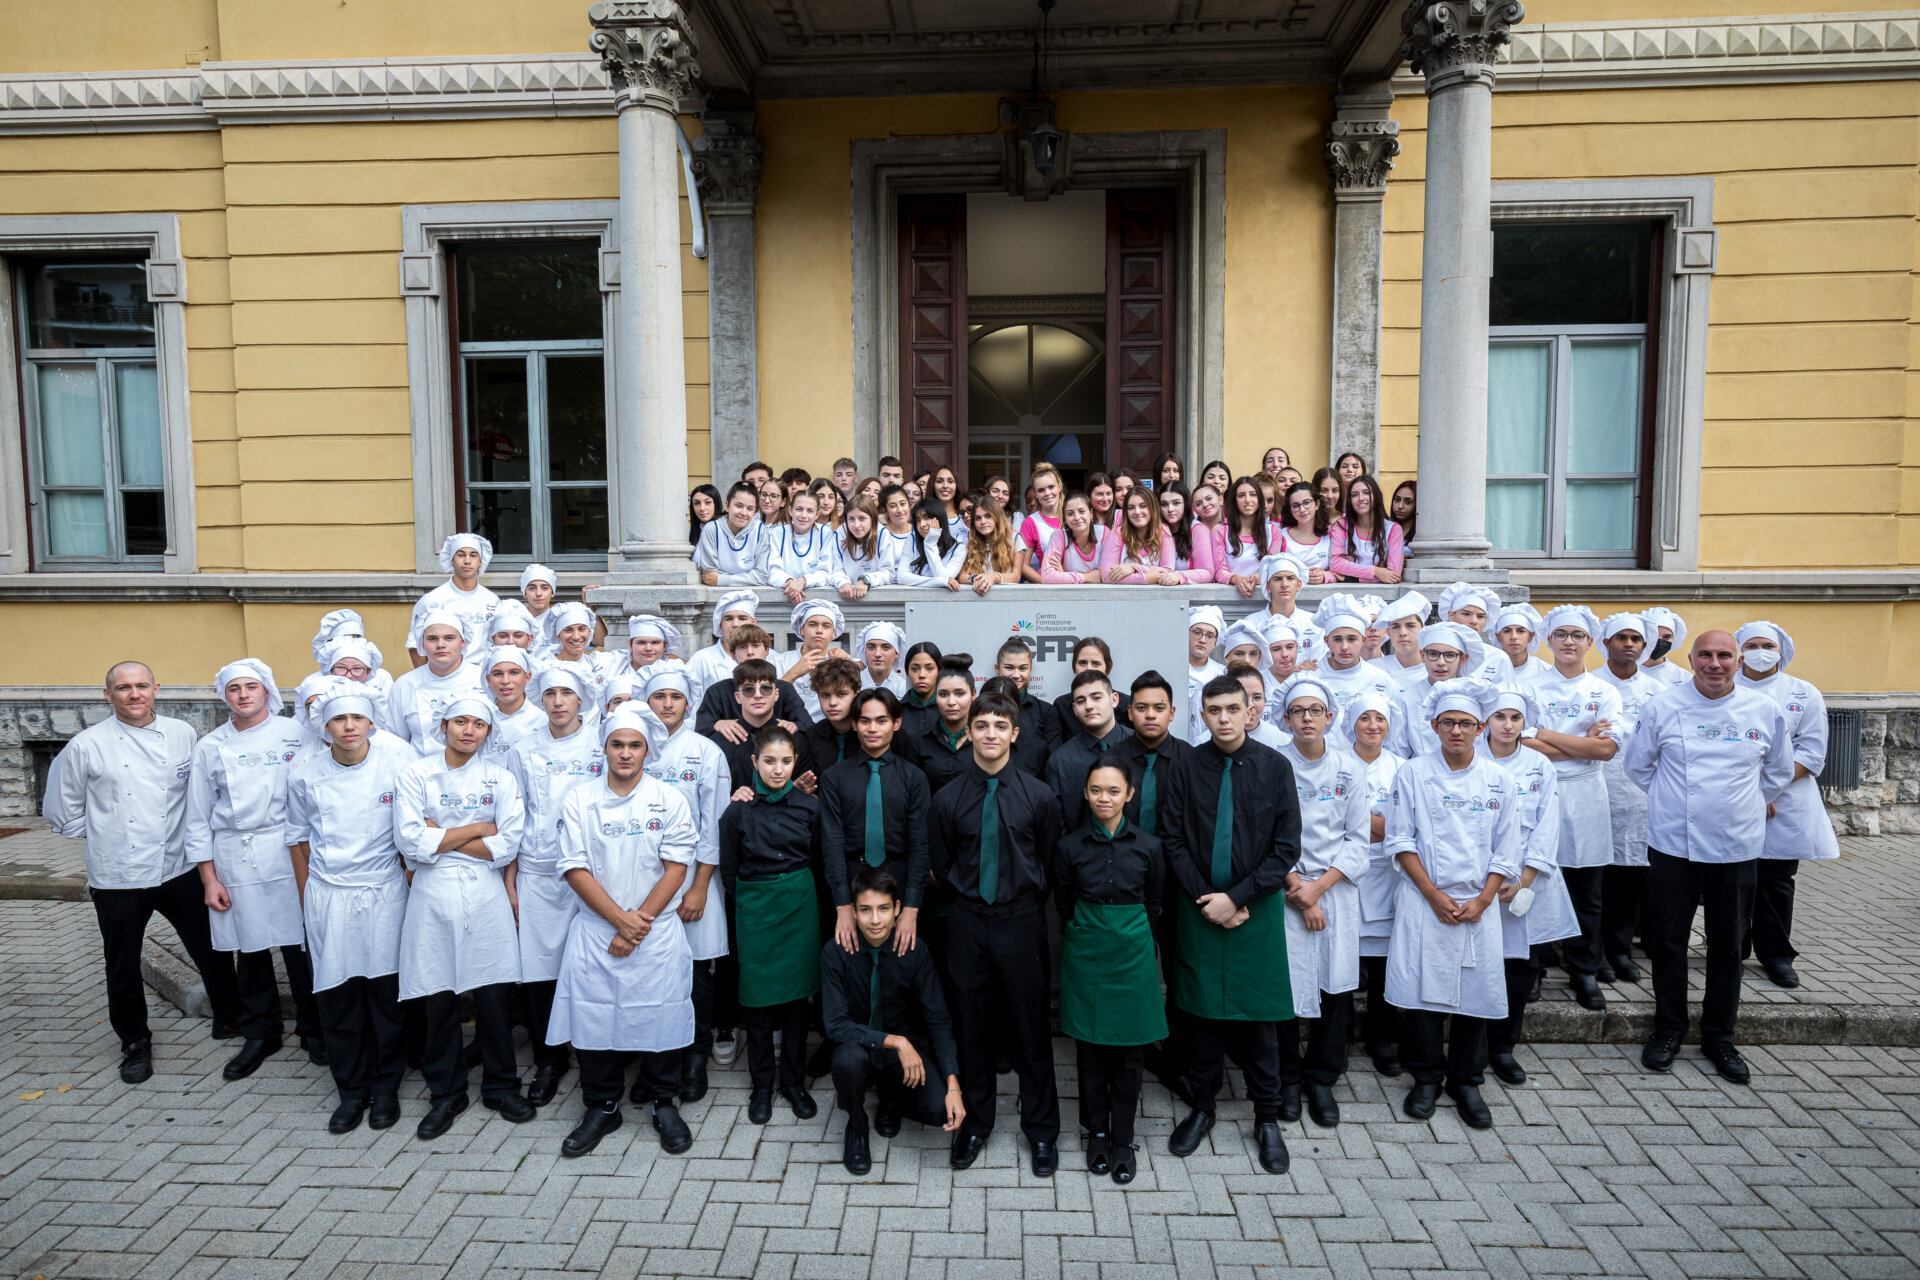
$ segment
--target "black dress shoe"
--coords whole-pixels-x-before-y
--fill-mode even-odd
[[[1432,1117],[1436,1109],[1440,1087],[1436,1084],[1416,1082],[1409,1091],[1403,1103],[1403,1110],[1409,1117],[1420,1120],[1425,1120]]]
[[[1507,1085],[1516,1086],[1524,1084],[1526,1080],[1526,1073],[1511,1052],[1490,1054],[1489,1067],[1498,1079]]]
[[[550,1103],[557,1093],[560,1081],[569,1068],[555,1065],[537,1065],[534,1077],[528,1089],[528,1101],[537,1107]]]
[[[599,1107],[589,1107],[581,1123],[562,1141],[561,1154],[569,1158],[582,1156],[594,1150],[604,1136],[620,1128],[623,1123],[623,1116],[617,1105],[610,1109]]]
[[[323,1038],[316,1036],[300,1036],[300,1045],[313,1065],[328,1065],[328,1057]]]
[[[152,1075],[152,1048],[150,1040],[141,1040],[125,1046],[119,1070],[121,1079],[127,1084],[137,1084],[147,1081]]]
[[[883,1102],[876,1109],[873,1124],[873,1130],[881,1136],[891,1139],[899,1134],[901,1126],[900,1116],[897,1111],[889,1109],[888,1105]]]
[[[1131,1146],[1115,1148],[1111,1156],[1111,1179],[1118,1185],[1128,1185],[1135,1177],[1135,1154]]]
[[[280,1051],[283,1042],[277,1039],[246,1040],[239,1053],[223,1067],[223,1077],[228,1081],[237,1081],[252,1075],[268,1057]]]
[[[1031,1153],[1031,1167],[1035,1177],[1051,1178],[1058,1169],[1059,1159],[1056,1143],[1048,1142],[1033,1142]]]
[[[1655,1033],[1644,1045],[1641,1057],[1642,1065],[1650,1070],[1663,1073],[1670,1071],[1679,1047],[1679,1037],[1659,1033]]]
[[[1396,1050],[1389,1046],[1369,1046],[1368,1051],[1376,1071],[1383,1076],[1396,1079],[1401,1073],[1402,1069]]]
[[[428,1114],[421,1119],[416,1131],[417,1137],[423,1140],[432,1140],[444,1134],[450,1127],[453,1119],[468,1108],[469,1098],[462,1094],[435,1102],[431,1105]]]
[[[1608,957],[1608,962],[1615,974],[1618,981],[1633,983],[1641,981],[1643,974],[1638,965],[1628,955],[1615,955]]]
[[[762,1125],[769,1123],[772,1115],[772,1091],[756,1088],[751,1091],[747,1112],[747,1117],[751,1124]]]
[[[856,1131],[850,1126],[843,1140],[843,1164],[849,1174],[862,1178],[871,1171],[872,1165],[868,1137],[864,1130]]]
[[[1184,1158],[1197,1150],[1205,1136],[1214,1127],[1215,1119],[1213,1113],[1194,1110],[1176,1126],[1169,1139],[1169,1150],[1173,1155]]]
[[[1525,1003],[1530,1004],[1537,1003],[1543,998],[1543,970],[1537,965],[1534,970],[1529,988],[1525,998]]]
[[[1609,961],[1603,959],[1598,966],[1594,975],[1599,982],[1610,984],[1614,983],[1616,979],[1616,973]]]
[[[1302,1112],[1302,1086],[1297,1083],[1281,1083],[1278,1115],[1282,1122],[1291,1123],[1298,1121]]]
[[[956,1132],[951,1144],[950,1153],[950,1167],[956,1170],[964,1170],[969,1168],[975,1163],[987,1143],[985,1135],[969,1132],[963,1128]]]
[[[1791,962],[1785,959],[1762,960],[1762,966],[1770,980],[1777,986],[1787,989],[1794,989],[1800,986],[1801,982]]]
[[[370,1104],[368,1119],[370,1127],[375,1130],[385,1130],[397,1123],[401,1115],[401,1107],[396,1095],[373,1098]]]
[[[523,1095],[517,1092],[497,1099],[483,1097],[483,1105],[497,1112],[505,1119],[513,1123],[523,1123],[533,1120],[537,1115],[537,1108]]]
[[[210,1035],[213,1040],[221,1041],[245,1038],[242,1032],[237,1028],[229,1024],[223,1024],[216,1021],[211,1024]]]
[[[668,1154],[679,1154],[685,1152],[692,1144],[692,1136],[689,1128],[681,1117],[675,1104],[671,1102],[656,1102],[652,1109],[652,1122],[659,1136],[662,1149]]]
[[[818,1112],[817,1104],[806,1089],[799,1085],[787,1085],[781,1090],[782,1096],[786,1099],[796,1118],[806,1120],[814,1118]]]
[[[1448,1096],[1455,1102],[1464,1123],[1476,1130],[1490,1129],[1493,1124],[1492,1114],[1476,1085],[1449,1085],[1447,1089]]]
[[[1702,1054],[1711,1062],[1722,1077],[1734,1083],[1745,1085],[1750,1083],[1751,1073],[1749,1067],[1732,1043],[1728,1041],[1702,1043]]]
[[[1256,1124],[1254,1135],[1261,1167],[1270,1174],[1285,1174],[1290,1167],[1290,1156],[1283,1140],[1279,1123],[1275,1121],[1264,1121]]]
[[[1094,1133],[1089,1136],[1087,1151],[1087,1170],[1095,1175],[1108,1173],[1111,1167],[1109,1139],[1105,1133]]]
[[[1595,1011],[1603,1011],[1606,1007],[1606,998],[1600,990],[1595,975],[1576,971],[1569,974],[1569,985],[1577,1002],[1584,1008]]]
[[[1308,1113],[1315,1124],[1323,1128],[1337,1127],[1340,1118],[1339,1107],[1331,1086],[1318,1083],[1309,1083],[1307,1091],[1307,1105]]]
[[[703,1053],[687,1053],[683,1059],[682,1082],[678,1097],[681,1101],[690,1103],[698,1101],[706,1095],[709,1089],[708,1070],[708,1056]]]
[[[340,1135],[350,1132],[358,1127],[367,1110],[367,1101],[360,1099],[341,1102],[336,1108],[328,1121],[328,1130],[331,1134]]]

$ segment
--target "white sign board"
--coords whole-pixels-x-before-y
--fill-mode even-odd
[[[1025,638],[1035,650],[1032,695],[1050,700],[1071,689],[1073,648],[1084,637],[1100,637],[1113,653],[1115,682],[1123,697],[1130,681],[1148,669],[1158,670],[1183,698],[1186,678],[1187,602],[1183,594],[1160,601],[1102,599],[1099,591],[1088,591],[1084,598],[1063,592],[1028,598],[1015,591],[981,597],[912,601],[906,604],[905,634],[908,642],[931,641],[945,654],[960,652],[971,654],[976,681],[991,676],[995,653],[1010,635]]]

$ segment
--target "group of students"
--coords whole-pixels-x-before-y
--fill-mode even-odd
[[[1187,1106],[1168,1149],[1191,1155],[1212,1128],[1229,1054],[1243,1069],[1261,1167],[1288,1168],[1283,1121],[1335,1126],[1359,989],[1368,991],[1361,1039],[1382,1075],[1412,1074],[1406,1113],[1432,1116],[1443,1088],[1469,1126],[1488,1127],[1483,1071],[1523,1083],[1514,1047],[1552,945],[1581,1003],[1604,1008],[1599,981],[1636,981],[1635,929],[1651,961],[1657,1019],[1642,1062],[1669,1070],[1685,1030],[1687,930],[1704,900],[1708,958],[1701,1050],[1727,1079],[1749,1078],[1732,1040],[1744,950],[1753,949],[1775,982],[1792,986],[1791,908],[1796,861],[1838,855],[1814,779],[1825,753],[1820,693],[1789,674],[1792,639],[1767,621],[1695,638],[1683,669],[1684,622],[1664,608],[1598,618],[1577,604],[1539,613],[1463,582],[1428,600],[1332,594],[1310,615],[1294,603],[1309,574],[1295,556],[1270,554],[1257,569],[1267,608],[1228,624],[1214,605],[1191,610],[1186,688],[1147,670],[1119,690],[1105,643],[1080,640],[1070,688],[1051,701],[1034,696],[1028,642],[1009,638],[988,670],[878,622],[852,637],[834,599],[802,598],[784,620],[798,644],[776,651],[754,590],[729,591],[713,607],[713,643],[694,653],[664,617],[628,617],[625,649],[590,649],[597,620],[577,606],[495,602],[473,629],[485,543],[459,534],[442,551],[452,577],[420,602],[408,640],[423,661],[389,684],[353,613],[328,614],[288,718],[271,671],[254,658],[228,663],[214,679],[231,717],[199,742],[185,723],[155,715],[152,673],[127,661],[106,678],[114,715],[73,738],[50,772],[45,814],[60,833],[84,837],[126,1081],[152,1074],[138,942],[154,910],[170,919],[205,977],[217,1034],[243,1040],[224,1075],[241,1080],[283,1046],[272,950],[283,953],[302,1046],[337,1082],[331,1132],[393,1125],[410,1056],[431,1093],[418,1136],[437,1138],[467,1106],[470,1066],[482,1067],[482,1103],[511,1121],[530,1120],[577,1061],[585,1112],[561,1152],[580,1156],[622,1124],[621,1094],[646,1107],[666,1152],[692,1144],[677,1105],[705,1095],[708,1064],[744,1027],[752,1123],[769,1121],[777,1093],[801,1119],[818,1114],[808,1078],[833,1077],[849,1171],[869,1171],[868,1094],[884,1137],[906,1116],[949,1132],[955,1169],[976,1162],[995,1124],[996,1072],[1012,1069],[1036,1175],[1059,1166],[1048,901],[1060,919],[1059,1029],[1076,1041],[1088,1169],[1126,1184],[1135,1174],[1134,1119],[1148,1068]],[[510,1027],[522,1004],[535,1070],[522,1087]],[[461,998],[474,1007],[474,1044],[462,1044]]]
[[[760,586],[780,589],[795,604],[813,590],[859,599],[875,586],[929,587],[983,594],[1006,583],[1167,585],[1232,584],[1244,596],[1256,595],[1254,574],[1269,553],[1292,554],[1307,567],[1310,583],[1362,582],[1392,585],[1401,582],[1416,523],[1417,482],[1402,481],[1389,504],[1360,455],[1348,453],[1307,481],[1289,465],[1284,449],[1270,449],[1259,472],[1234,479],[1223,462],[1207,463],[1196,486],[1188,487],[1179,457],[1164,454],[1150,476],[1090,474],[1081,489],[1069,490],[1057,468],[1042,462],[1031,474],[1024,513],[1012,507],[1009,481],[993,475],[975,492],[964,491],[950,466],[909,479],[899,458],[882,458],[877,476],[861,480],[851,459],[836,460],[830,480],[794,467],[776,478],[765,462],[753,462],[724,494],[705,484],[689,497],[692,563],[704,586]]]

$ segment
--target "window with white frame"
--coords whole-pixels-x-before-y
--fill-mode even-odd
[[[1651,222],[1569,222],[1496,224],[1490,314],[1487,452],[1487,531],[1496,556],[1631,567],[1645,562],[1652,449],[1651,427],[1657,336],[1659,229]]]

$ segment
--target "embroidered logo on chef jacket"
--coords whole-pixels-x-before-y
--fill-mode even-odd
[[[383,806],[391,807],[394,800],[394,793],[391,791],[386,791],[379,796],[378,803]]]
[[[1755,729],[1748,729],[1745,735],[1748,740],[1756,743],[1761,741],[1763,736],[1759,730]]]
[[[1787,705],[1787,710],[1791,712],[1798,713],[1804,710],[1804,705],[1798,702],[1790,701]]]

